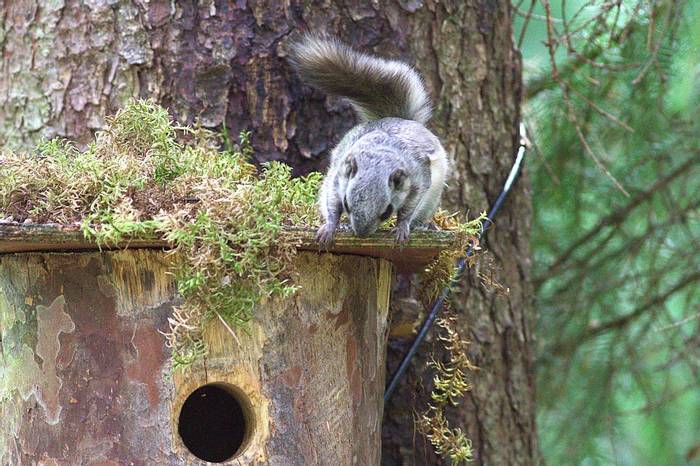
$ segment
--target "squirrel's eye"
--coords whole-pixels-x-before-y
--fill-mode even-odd
[[[390,204],[384,212],[380,217],[381,220],[384,221],[386,220],[392,215],[393,211],[393,206]]]
[[[343,205],[346,213],[349,214],[350,214],[350,210],[348,205],[347,203],[347,199],[346,195],[343,199]]]

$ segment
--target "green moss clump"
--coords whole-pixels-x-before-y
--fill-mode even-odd
[[[290,167],[277,163],[267,164],[260,176],[245,176],[233,182],[232,177],[211,178],[208,172],[189,174],[196,179],[189,181],[200,203],[190,209],[160,214],[156,217],[165,238],[177,246],[175,273],[179,291],[187,305],[171,318],[171,331],[168,336],[175,363],[182,366],[191,363],[203,354],[200,331],[209,319],[218,318],[226,324],[241,327],[252,317],[253,308],[260,300],[274,296],[287,297],[296,291],[292,278],[291,264],[297,246],[283,237],[283,225],[313,225],[318,223],[314,201],[321,178],[317,173],[305,178],[292,178]]]
[[[455,275],[455,262],[464,255],[470,243],[474,244],[473,253],[467,261],[470,266],[474,263],[480,249],[477,237],[482,228],[483,223],[488,216],[484,211],[476,219],[460,221],[455,214],[449,214],[443,210],[439,210],[435,215],[433,220],[437,227],[444,230],[457,231],[456,241],[452,248],[441,251],[437,258],[430,264],[421,276],[421,287],[419,294],[422,304],[427,308],[439,297],[443,289],[450,284]]]
[[[292,178],[290,167],[279,163],[266,164],[260,172],[246,160],[252,151],[244,132],[238,145],[227,144],[229,150],[219,151],[220,141],[217,135],[201,128],[175,126],[165,109],[150,101],[134,101],[107,120],[107,126],[83,152],[64,140],[53,140],[42,144],[34,154],[3,153],[0,157],[0,217],[18,222],[79,224],[85,235],[104,245],[115,244],[132,237],[162,236],[174,245],[174,276],[184,304],[174,311],[167,336],[176,368],[187,366],[207,352],[201,330],[211,318],[221,319],[229,328],[245,326],[256,303],[271,296],[287,296],[294,292],[292,258],[296,251],[295,245],[282,239],[283,225],[319,225],[315,202],[322,175],[315,173],[305,178]]]

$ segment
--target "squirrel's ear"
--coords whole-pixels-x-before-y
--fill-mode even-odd
[[[354,157],[349,157],[346,162],[345,172],[347,177],[350,178],[354,177],[357,172],[357,165],[356,161]]]
[[[391,187],[392,187],[396,190],[400,190],[403,186],[406,179],[406,173],[401,169],[396,169],[392,174],[389,179],[389,183]]]

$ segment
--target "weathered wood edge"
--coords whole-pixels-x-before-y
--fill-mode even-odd
[[[320,250],[315,240],[315,230],[311,228],[295,227],[285,227],[284,234],[287,238],[296,243],[299,250],[358,255],[388,259],[399,271],[420,271],[441,251],[453,247],[456,237],[455,232],[445,231],[412,231],[409,243],[401,247],[395,242],[393,233],[386,231],[382,231],[364,238],[358,237],[347,231],[338,231],[335,244],[327,250]],[[10,253],[87,251],[144,248],[169,249],[173,246],[161,238],[131,238],[114,245],[99,245],[92,240],[85,237],[78,226],[66,226],[54,224],[33,224],[1,223],[0,228],[0,254]]]

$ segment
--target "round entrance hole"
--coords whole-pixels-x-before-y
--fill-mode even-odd
[[[188,450],[199,459],[216,463],[227,461],[242,452],[250,439],[253,428],[252,406],[241,390],[229,385],[216,383],[202,386],[191,393],[185,401],[181,409],[178,421],[178,432]]]

